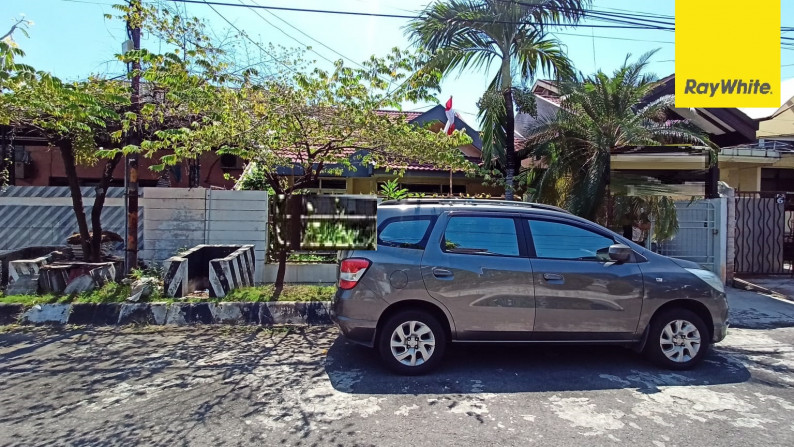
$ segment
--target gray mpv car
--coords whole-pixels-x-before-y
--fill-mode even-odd
[[[657,364],[672,369],[687,369],[701,361],[711,344],[723,340],[728,328],[728,309],[724,286],[718,276],[694,263],[658,255],[601,226],[551,206],[528,203],[448,199],[387,201],[378,206],[378,250],[339,252],[339,283],[331,314],[347,340],[377,348],[386,366],[402,374],[420,374],[435,368],[441,360],[448,342],[491,342],[598,343],[623,345],[635,348]]]

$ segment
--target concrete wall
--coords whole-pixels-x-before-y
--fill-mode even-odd
[[[267,240],[268,203],[267,191],[234,191],[203,189],[151,188],[144,191],[144,202],[147,210],[144,220],[144,238],[146,242],[146,248],[141,255],[142,259],[161,262],[176,254],[183,249],[202,244],[253,244],[257,262],[255,278],[256,283],[264,281],[264,263]]]
[[[285,272],[285,283],[318,284],[334,284],[337,280],[338,265],[334,264],[298,264],[288,263]],[[264,272],[264,282],[275,282],[278,268],[278,264],[266,264]]]
[[[730,167],[721,167],[720,178],[731,187],[740,191],[760,191],[761,187],[761,166],[744,166],[732,164]]]
[[[201,244],[254,244],[257,264],[264,262],[267,236],[267,192],[171,188],[142,188],[139,219],[139,236],[140,258],[146,261],[162,262],[182,249]],[[0,253],[32,246],[64,246],[66,238],[78,230],[67,187],[9,187],[0,192]],[[102,217],[104,230],[112,231],[124,236],[126,219],[123,188],[110,188]],[[82,190],[86,212],[89,216],[95,193],[93,188],[85,187]],[[256,282],[263,282],[263,266],[257,265]]]

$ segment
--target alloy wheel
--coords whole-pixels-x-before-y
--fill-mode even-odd
[[[395,359],[405,366],[418,366],[428,361],[435,351],[436,343],[435,336],[429,326],[419,321],[407,321],[397,326],[391,335],[390,342],[391,353]]]
[[[659,342],[662,351],[665,356],[672,361],[678,363],[684,363],[689,361],[696,357],[701,347],[701,335],[695,324],[685,320],[673,320],[665,326],[661,333]]]

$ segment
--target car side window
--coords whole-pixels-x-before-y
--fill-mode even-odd
[[[514,219],[506,217],[464,216],[452,216],[447,224],[442,242],[442,251],[456,253],[513,256],[519,256],[518,238]]]
[[[531,238],[535,251],[535,256],[540,258],[599,261],[601,262],[610,261],[608,251],[614,240],[591,231],[573,225],[557,222],[538,220],[529,220]]]
[[[420,249],[424,248],[431,225],[434,220],[431,216],[418,216],[416,217],[387,219],[379,232],[378,239],[378,245],[406,248],[413,248]]]

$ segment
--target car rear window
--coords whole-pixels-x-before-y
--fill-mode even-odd
[[[434,216],[412,216],[408,217],[400,217],[388,219],[383,223],[379,229],[378,240],[378,245],[405,248],[423,249],[424,248],[434,220]]]

